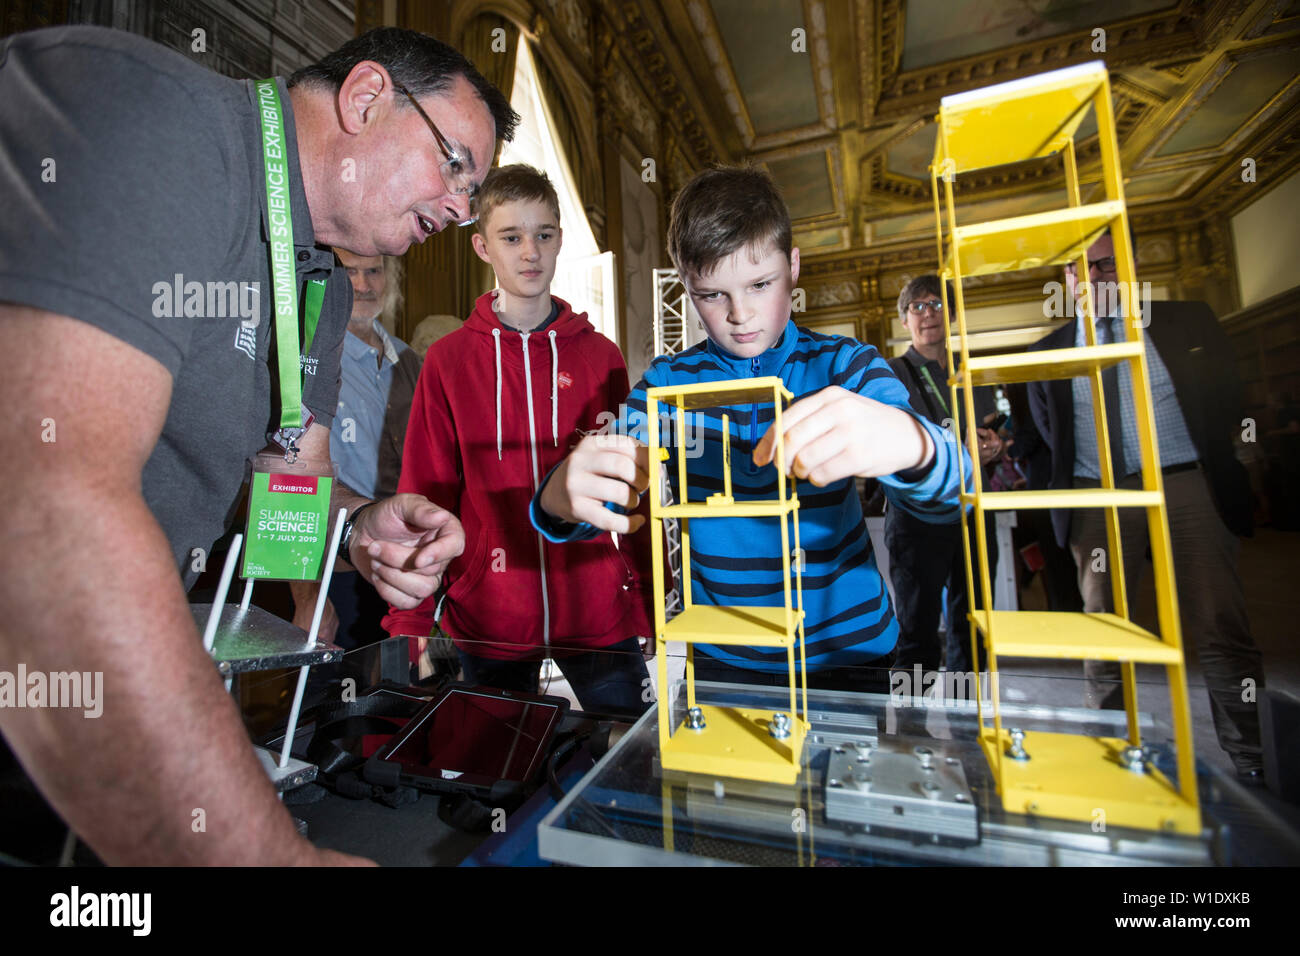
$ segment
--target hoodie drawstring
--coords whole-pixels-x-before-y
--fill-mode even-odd
[[[495,353],[496,386],[495,391],[496,429],[498,460],[502,461],[502,423],[501,408],[502,386],[501,354],[500,339],[500,329],[493,329],[492,334],[494,339]]]
[[[553,329],[548,334],[552,356],[552,375],[551,392],[552,414],[553,445],[558,448],[558,353],[556,341],[556,333]]]

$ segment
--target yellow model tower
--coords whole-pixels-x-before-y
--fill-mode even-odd
[[[986,725],[980,700],[980,741],[1007,811],[1094,822],[1100,809],[1107,824],[1199,834],[1200,822],[1184,664],[1170,542],[1138,297],[1108,76],[1103,63],[1091,63],[948,97],[941,100],[932,182],[942,276],[954,284],[956,329],[951,328],[946,287],[943,294],[953,402],[964,399],[969,454],[979,461],[972,388],[979,386],[1087,376],[1090,384],[1100,463],[1100,489],[988,492],[976,468],[972,488],[962,487],[962,503],[973,506],[979,580],[974,575],[967,522],[962,522],[969,593],[979,584],[983,610],[970,611],[973,661],[981,638],[988,653],[993,723]],[[970,357],[962,287],[963,278],[1075,261],[1080,279],[1089,275],[1085,251],[1109,227],[1113,240],[1122,302],[1128,305],[1127,341],[1098,345],[1091,296],[1086,303],[1085,347]],[[1114,614],[994,611],[992,606],[984,512],[1027,508],[1105,508]],[[1128,738],[1097,738],[1004,727],[996,685],[998,658],[1007,657],[1121,661]],[[958,226],[953,196],[954,177],[976,169],[1037,159],[1062,154],[1069,205],[1054,211]],[[1101,370],[1121,362],[1129,363],[1141,450],[1142,490],[1118,490],[1113,475]],[[1177,754],[1177,788],[1147,761],[1138,727],[1136,663],[1164,664],[1169,685]],[[1145,508],[1149,525],[1160,637],[1133,623],[1125,587],[1118,508]],[[1074,139],[1089,106],[1096,111],[1104,197],[1087,205],[1081,202]]]
[[[794,399],[778,377],[765,378],[659,387],[647,389],[649,452],[652,468],[669,459],[668,449],[660,445],[659,404],[673,408],[678,438],[686,433],[687,410],[770,403],[775,405],[774,431],[778,494],[776,500],[735,502],[731,492],[729,421],[723,415],[724,490],[702,502],[689,502],[686,456],[679,451],[677,458],[679,503],[663,505],[658,478],[649,481],[651,521],[680,520],[683,611],[667,622],[664,604],[663,543],[658,527],[652,528],[653,574],[659,693],[658,709],[661,763],[663,768],[790,784],[798,778],[804,740],[808,731],[801,581],[800,551],[797,496],[787,477],[782,428],[783,404]],[[773,607],[700,605],[691,602],[690,528],[692,520],[771,517],[781,519],[784,604]],[[789,673],[789,711],[779,712],[696,704],[693,649],[695,643],[785,647]],[[671,725],[666,654],[668,641],[686,642],[686,718],[674,729]],[[796,700],[796,645],[798,650],[798,683],[802,699]]]

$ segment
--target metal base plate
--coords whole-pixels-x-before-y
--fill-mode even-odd
[[[898,736],[881,738],[876,747],[836,747],[830,752],[826,771],[825,808],[827,821],[865,826],[869,831],[915,834],[935,842],[942,840],[975,843],[980,839],[977,813],[960,761],[935,741]]]
[[[719,776],[793,784],[800,772],[800,758],[808,724],[797,717],[791,720],[790,735],[784,739],[773,738],[767,730],[774,711],[745,708],[701,705],[706,727],[694,731],[683,722],[661,748],[661,764],[666,769],[696,772]]]
[[[283,792],[302,786],[315,780],[318,770],[318,766],[290,756],[285,768],[278,767],[279,755],[264,747],[255,745],[253,749],[277,790]]]
[[[982,733],[980,742],[996,779],[999,765],[997,750],[1001,750],[1001,777],[997,782],[1004,809],[1010,812],[1089,822],[1102,821],[1109,826],[1123,826],[1196,836],[1202,831],[1198,806],[1185,800],[1169,779],[1149,764],[1141,774],[1122,766],[1119,756],[1128,743],[1125,739],[1056,733],[1026,732],[1022,745],[1030,758],[1022,762],[1004,755],[1011,741],[1005,728],[999,745],[991,726]]]
[[[248,672],[289,668],[325,663],[340,659],[344,652],[339,646],[318,641],[310,645],[304,630],[256,606],[241,610],[238,604],[227,604],[222,609],[212,652],[220,673],[224,676]],[[198,630],[203,631],[212,607],[208,604],[190,604]]]

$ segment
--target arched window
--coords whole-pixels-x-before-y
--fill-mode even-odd
[[[550,110],[541,90],[534,60],[527,41],[519,41],[510,103],[522,118],[513,140],[502,146],[499,164],[526,163],[547,173],[557,190],[563,239],[551,292],[570,303],[576,312],[586,312],[594,327],[619,346],[613,253],[600,251],[582,206],[570,165],[560,148]]]

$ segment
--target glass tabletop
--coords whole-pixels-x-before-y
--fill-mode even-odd
[[[554,862],[581,865],[1265,865],[1300,862],[1300,837],[1233,780],[1199,760],[1196,767],[1203,828],[1198,836],[1186,836],[1105,824],[1104,813],[1084,822],[1007,812],[997,794],[992,772],[976,740],[979,725],[975,701],[808,690],[810,729],[797,782],[786,785],[663,769],[659,763],[658,708],[648,710],[610,752],[566,796],[538,827],[541,856]],[[1097,737],[1126,737],[1124,713],[1002,700],[1002,726]],[[789,708],[787,688],[696,682],[698,703],[783,711]],[[1152,766],[1176,782],[1171,730],[1143,711],[1139,724]],[[923,770],[942,785],[926,784],[931,799],[905,799],[906,784],[886,793],[886,767],[891,778]],[[679,727],[685,714],[683,681],[673,685],[673,725]],[[852,780],[873,780],[862,767],[875,768],[876,792]],[[986,725],[992,709],[985,703]]]

